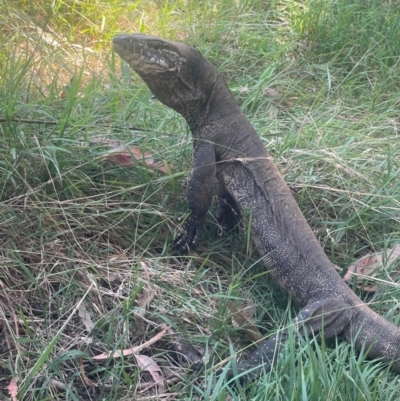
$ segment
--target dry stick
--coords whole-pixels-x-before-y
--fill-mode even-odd
[[[42,120],[30,119],[20,118],[16,118],[8,119],[4,117],[0,117],[0,123],[12,121],[10,122],[18,122],[32,124],[56,125],[60,123],[58,121]],[[89,124],[86,126],[93,127],[98,127],[98,126],[106,128],[122,129],[126,129],[135,131],[148,132],[152,132],[158,134],[168,134],[165,132],[155,131],[133,126],[128,127],[118,126],[114,126],[110,124]],[[69,125],[71,124],[66,124]]]

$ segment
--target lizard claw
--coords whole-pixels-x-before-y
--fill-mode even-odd
[[[182,230],[175,239],[172,250],[176,250],[180,253],[187,253],[190,249],[194,250],[201,236],[204,217],[198,217],[192,212],[186,220],[183,226]]]

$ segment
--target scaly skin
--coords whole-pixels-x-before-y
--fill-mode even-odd
[[[326,339],[339,335],[368,351],[368,357],[379,358],[400,374],[400,329],[377,314],[361,301],[344,282],[335,270],[315,237],[271,157],[266,151],[259,137],[239,107],[219,72],[195,49],[184,44],[138,34],[116,36],[113,40],[114,49],[141,77],[159,100],[179,113],[186,119],[194,137],[194,157],[193,170],[189,184],[188,199],[190,214],[173,246],[182,252],[196,246],[200,237],[205,215],[212,201],[214,176],[221,182],[223,196],[220,202],[219,216],[221,220],[232,221],[234,208],[241,212],[251,209],[252,221],[252,237],[268,271],[276,282],[290,294],[301,309],[293,324],[303,334],[323,335]],[[270,338],[252,354],[248,360],[237,365],[237,372],[251,379],[269,371],[276,362],[278,353],[287,338],[287,330],[282,330]]]

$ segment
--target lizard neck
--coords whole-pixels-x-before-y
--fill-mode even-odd
[[[240,108],[236,102],[223,77],[218,73],[213,80],[207,80],[206,85],[202,92],[198,106],[191,110],[191,114],[182,114],[185,118],[194,137],[199,137],[204,131],[212,130],[222,124],[225,124],[242,113]]]

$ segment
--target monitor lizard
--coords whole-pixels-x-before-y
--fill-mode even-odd
[[[141,34],[127,35],[119,35],[113,38],[113,46],[117,54],[139,74],[156,98],[182,115],[186,120],[192,133],[194,150],[193,169],[189,182],[188,199],[190,213],[174,243],[174,247],[182,252],[195,247],[200,239],[205,216],[213,197],[213,181],[216,176],[222,187],[219,205],[218,218],[228,224],[235,220],[235,211],[251,211],[251,235],[266,268],[274,280],[289,293],[301,309],[292,322],[301,334],[322,336],[326,339],[339,335],[349,342],[353,341],[360,350],[363,346],[370,358],[377,358],[386,363],[396,372],[400,373],[400,329],[376,313],[357,297],[336,271],[320,245],[302,213],[271,156],[265,149],[264,144],[235,100],[222,75],[198,50],[188,45]],[[277,355],[288,337],[288,329],[283,329],[270,337],[245,360],[237,364],[236,372],[245,377],[252,379],[270,370],[277,360]],[[234,375],[231,369],[227,376]]]

